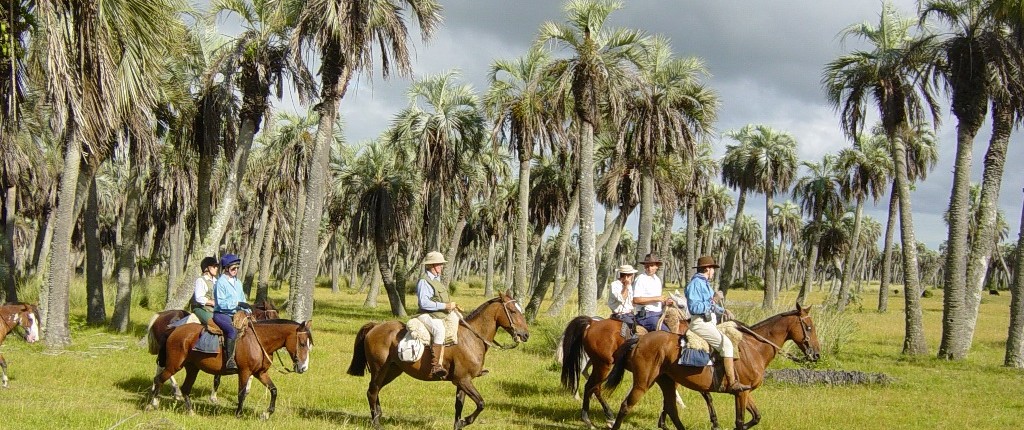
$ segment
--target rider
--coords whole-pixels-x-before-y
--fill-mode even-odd
[[[618,267],[618,279],[612,282],[610,288],[610,292],[607,303],[612,313],[611,317],[621,321],[629,327],[631,332],[635,331],[635,320],[633,304],[634,295],[633,286],[633,278],[638,271],[631,265],[624,264]]]
[[[224,332],[226,361],[225,365],[226,369],[236,369],[235,354],[235,344],[237,337],[237,332],[232,323],[232,317],[237,311],[242,310],[247,313],[251,313],[251,307],[246,303],[246,298],[242,283],[237,277],[241,259],[235,254],[225,254],[221,260],[221,266],[224,272],[216,282],[214,294],[215,303],[213,319],[216,324]]]
[[[663,304],[671,305],[674,303],[672,299],[668,299],[662,294],[663,282],[656,274],[662,264],[655,254],[649,252],[641,262],[646,270],[637,277],[633,287],[634,293],[633,304],[635,305],[637,324],[644,327],[650,332],[658,329],[657,324],[663,313]],[[670,331],[667,325],[663,322],[660,328],[665,331]]]
[[[191,303],[191,309],[204,327],[213,314],[213,307],[215,303],[210,296],[213,291],[219,270],[219,266],[216,258],[208,256],[204,258],[201,262],[202,275],[196,279],[195,284],[193,297]]]
[[[696,267],[697,271],[686,286],[685,293],[688,303],[688,309],[691,315],[689,329],[707,341],[709,345],[718,350],[721,356],[725,370],[725,378],[724,385],[728,391],[734,393],[750,389],[750,386],[742,384],[736,376],[734,365],[734,346],[731,340],[717,328],[718,314],[731,319],[731,313],[715,302],[715,293],[710,284],[718,267],[712,256],[703,256],[698,259]]]
[[[431,333],[431,347],[430,351],[431,361],[430,377],[444,379],[448,373],[440,361],[442,354],[446,335],[444,321],[456,307],[455,303],[450,301],[448,286],[440,279],[446,261],[442,253],[433,250],[427,254],[423,263],[426,270],[416,285],[419,313],[417,319],[422,322]]]

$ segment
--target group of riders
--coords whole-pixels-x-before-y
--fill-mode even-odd
[[[710,284],[719,266],[711,256],[701,256],[694,267],[696,271],[687,284],[683,301],[667,297],[663,293],[663,283],[657,273],[663,263],[655,254],[648,254],[639,262],[644,268],[643,274],[627,263],[618,267],[618,278],[611,283],[608,303],[613,319],[619,320],[630,327],[641,326],[649,332],[658,330],[671,331],[662,318],[667,306],[685,309],[689,315],[689,329],[707,341],[721,356],[725,371],[725,386],[732,392],[750,390],[749,386],[739,383],[734,368],[735,349],[731,340],[718,329],[717,322],[732,319],[732,314],[723,307],[721,291],[716,292]],[[204,326],[210,318],[224,333],[227,369],[235,369],[234,348],[237,332],[232,323],[233,314],[240,311],[251,313],[241,281],[237,276],[241,260],[236,254],[226,254],[218,261],[212,257],[205,257],[201,263],[202,275],[196,279],[191,305],[192,311]],[[446,335],[445,321],[459,308],[452,299],[447,284],[441,278],[446,260],[441,252],[428,252],[423,262],[424,271],[416,286],[419,319],[430,333],[431,345],[429,350],[431,378],[443,379],[448,375],[441,362]]]

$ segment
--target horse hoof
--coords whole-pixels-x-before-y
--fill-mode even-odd
[[[459,430],[465,427],[466,426],[466,422],[465,421],[460,419],[461,420],[456,421],[454,425],[454,429],[457,430]]]
[[[270,413],[265,411],[260,415],[259,419],[264,421],[268,420],[270,417]]]
[[[188,416],[194,416],[196,415],[194,410],[190,409],[186,412]]]
[[[214,404],[219,404],[219,398],[217,397],[211,397],[210,396],[209,401]]]

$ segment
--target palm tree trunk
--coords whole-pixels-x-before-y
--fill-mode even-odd
[[[32,273],[39,272],[45,272],[44,267],[40,266],[48,261],[48,254],[50,250],[52,238],[55,212],[51,206],[48,205],[44,207],[44,213],[37,227],[35,248],[32,254],[32,260],[29,266],[31,269]]]
[[[75,223],[75,203],[81,163],[82,149],[82,141],[73,120],[68,118],[63,139],[66,144],[64,156],[64,165],[60,183],[54,221],[54,230],[51,246],[48,283],[44,284],[46,303],[41,303],[41,309],[45,323],[44,341],[49,348],[60,349],[70,344],[69,315],[69,295],[71,267],[71,238]]]
[[[173,293],[174,286],[176,286],[183,274],[182,266],[184,257],[184,243],[185,239],[184,234],[184,220],[185,214],[183,211],[179,211],[178,215],[174,217],[173,223],[170,227],[169,238],[168,279],[165,297],[170,297]]]
[[[640,208],[636,254],[635,260],[642,260],[644,256],[651,252],[651,245],[653,233],[654,215],[655,210],[654,193],[655,195],[653,172],[648,169],[642,169],[641,177],[640,198]]]
[[[924,336],[922,310],[920,301],[921,291],[918,270],[917,244],[915,236],[910,191],[910,185],[907,175],[906,150],[901,140],[897,139],[891,139],[891,144],[895,169],[895,179],[899,193],[901,236],[905,285],[904,295],[905,301],[905,338],[902,353],[912,355],[927,354],[927,344]]]
[[[219,196],[219,200],[216,212],[206,236],[199,247],[189,258],[185,267],[191,268],[199,267],[201,260],[204,256],[218,255],[219,245],[231,220],[235,215],[235,209],[237,205],[239,187],[246,169],[246,165],[255,133],[259,128],[262,117],[261,112],[259,115],[243,116],[237,137],[235,151],[230,163],[226,180],[222,187],[223,192]],[[193,290],[193,285],[188,278],[184,278],[175,289],[174,295],[168,297],[165,309],[180,309],[185,306]]]
[[[844,262],[838,296],[837,305],[837,309],[840,313],[844,311],[849,301],[850,291],[852,280],[852,276],[859,253],[861,221],[863,212],[863,197],[857,197],[853,231],[851,237],[851,248],[847,253]]]
[[[471,198],[464,198],[460,207],[459,219],[458,219],[452,234],[451,240],[444,255],[453,260],[455,260],[459,251],[459,247],[461,243],[463,233],[471,213]],[[476,194],[475,190],[471,189],[468,195],[472,196]]]
[[[772,211],[773,207],[773,197],[770,193],[766,195],[766,212],[765,235],[765,253],[763,266],[763,270],[765,281],[765,291],[762,309],[772,309],[775,305],[776,298],[778,293],[774,269],[776,256],[775,257],[774,238],[775,234],[774,229],[774,223]]]
[[[621,208],[613,223],[608,228],[608,237],[601,249],[602,255],[598,276],[598,297],[603,296],[604,290],[604,286],[610,283],[610,279],[617,265],[614,259],[615,250],[619,244],[622,230],[628,218],[628,214],[633,211],[626,208]]]
[[[729,288],[734,280],[733,272],[733,268],[736,263],[736,257],[739,235],[739,227],[741,215],[742,215],[746,199],[746,190],[741,188],[739,194],[731,235],[727,245],[726,257],[723,266],[720,288],[724,294],[727,294]]]
[[[529,279],[527,269],[528,263],[529,229],[529,215],[528,210],[530,186],[531,165],[532,161],[529,156],[530,151],[525,148],[520,148],[518,195],[515,233],[512,245],[514,252],[514,263],[513,278],[513,292],[516,297],[522,297],[529,287],[528,283]]]
[[[496,246],[497,238],[493,234],[489,236],[487,257],[485,283],[484,297],[491,297],[495,295],[494,283],[495,267],[494,263],[496,252]]]
[[[805,302],[808,293],[810,292],[813,280],[816,273],[818,256],[819,251],[818,246],[818,240],[816,237],[812,242],[807,255],[806,263],[804,269],[804,274],[799,293],[798,292],[797,303],[802,306]],[[815,213],[814,223],[820,222],[821,214],[819,213]]]
[[[1010,318],[1004,365],[1010,367],[1019,369],[1024,367],[1024,205],[1022,205],[1022,212],[1018,238],[1014,279],[1010,288],[1011,295]]]
[[[117,287],[113,313],[111,319],[111,328],[119,333],[126,332],[130,323],[131,296],[136,264],[136,251],[138,240],[138,223],[140,192],[139,186],[140,182],[140,166],[133,162],[128,180],[123,221],[117,248]]]
[[[579,214],[580,196],[577,188],[570,198],[571,203],[561,224],[553,245],[549,247],[547,255],[544,259],[544,267],[538,283],[533,292],[525,311],[525,315],[528,322],[534,321],[550,285],[555,278],[557,273],[556,269],[565,254],[573,228],[574,228]]]
[[[698,255],[696,229],[697,218],[695,210],[695,203],[693,197],[687,197],[685,200],[686,219],[687,217],[686,234],[686,245],[685,252],[682,264],[676,267],[691,267],[690,264],[695,264]]]
[[[292,247],[297,249],[302,239],[302,224],[304,220],[307,198],[307,190],[304,184],[300,183],[295,191],[296,197],[295,209],[292,220]],[[293,251],[288,253],[289,256],[288,260],[289,307],[296,296],[300,292],[299,284],[298,260],[300,257],[299,252]],[[307,176],[306,183],[307,185],[309,180]]]
[[[99,234],[99,214],[97,184],[93,176],[88,194],[88,199],[84,211],[84,228],[82,232],[85,240],[87,260],[86,268],[87,282],[86,286],[87,294],[87,323],[91,325],[101,325],[106,321],[105,306],[103,288],[103,254]]]
[[[379,295],[381,280],[380,270],[372,270],[371,268],[372,274],[364,278],[364,280],[368,280],[368,291],[362,307],[371,308],[377,308],[377,298]],[[376,265],[377,260],[375,256],[371,256],[370,267]]]
[[[336,294],[340,292],[340,278],[341,264],[340,251],[337,242],[336,232],[331,235],[329,248],[330,264],[330,273],[332,294]]]
[[[878,312],[882,313],[887,312],[888,300],[888,292],[889,286],[892,276],[891,270],[892,266],[892,246],[898,206],[898,196],[895,183],[894,181],[890,195],[889,209],[883,249],[883,255],[881,271],[878,304]]]
[[[246,297],[252,297],[253,280],[254,280],[256,271],[261,265],[262,249],[269,219],[271,205],[264,199],[260,199],[262,206],[259,224],[255,234],[250,242],[253,247],[243,255],[254,257],[250,259],[243,259],[242,266],[243,276],[242,276]]]
[[[15,225],[16,206],[17,196],[17,187],[13,186],[6,189],[4,204],[4,221],[5,227],[0,248],[3,248],[4,254],[3,258],[7,266],[6,275],[3,280],[2,294],[3,302],[18,302],[16,285],[17,271],[17,264],[15,260],[14,241],[13,241]]]
[[[382,240],[376,239],[375,244],[378,265],[384,287],[387,293],[391,310],[393,316],[403,318],[407,316],[403,300],[404,300],[405,288],[404,282],[397,283],[395,279],[391,263],[391,257],[389,254],[389,249],[390,245]]]
[[[964,310],[964,337],[961,343],[954,343],[949,350],[953,359],[965,358],[971,346],[977,322],[982,291],[985,283],[985,278],[993,250],[998,241],[996,236],[998,231],[997,220],[999,195],[1006,157],[1007,148],[1013,125],[1013,116],[1011,110],[1001,103],[992,103],[992,133],[988,150],[985,156],[983,178],[978,211],[978,227],[973,239],[968,257],[966,276]]]
[[[596,274],[594,219],[595,202],[594,165],[594,127],[592,122],[582,120],[579,159],[578,184],[580,195],[580,221],[579,238],[580,260],[579,299],[578,307],[580,315],[592,316],[596,314]]]

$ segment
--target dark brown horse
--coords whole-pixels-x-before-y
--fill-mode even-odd
[[[251,319],[240,332],[236,348],[237,370],[224,369],[224,359],[222,351],[215,354],[197,352],[192,350],[204,328],[198,324],[187,324],[173,330],[167,338],[163,349],[166,356],[165,368],[154,380],[147,408],[156,408],[159,404],[157,396],[163,383],[184,367],[188,373],[181,388],[187,412],[192,413],[190,393],[199,371],[217,375],[237,373],[239,379],[238,400],[236,416],[241,414],[247,392],[247,384],[251,375],[257,378],[272,392],[269,409],[260,416],[265,419],[274,412],[277,396],[277,390],[268,372],[272,364],[271,354],[281,348],[287,349],[297,373],[304,373],[309,367],[309,354],[313,344],[310,320],[299,324],[289,320],[271,320],[252,323]]]
[[[32,343],[36,342],[39,338],[39,321],[36,308],[32,305],[24,303],[10,303],[0,306],[0,345],[1,347],[7,335],[17,327],[21,327],[26,330],[26,334],[25,338],[27,342]],[[8,379],[7,372],[8,366],[6,360],[0,352],[0,378],[3,388],[8,388]]]
[[[606,383],[607,388],[614,389],[621,381],[626,369],[633,372],[633,387],[623,402],[612,428],[619,429],[629,411],[656,382],[664,395],[663,408],[678,429],[684,429],[671,396],[677,383],[703,394],[711,392],[724,392],[722,372],[720,366],[689,367],[676,364],[681,352],[678,335],[664,332],[656,332],[643,336],[637,341],[629,342],[623,349]],[[773,316],[748,328],[740,328],[745,332],[742,342],[738,345],[736,371],[738,379],[743,383],[752,386],[751,390],[734,393],[736,415],[735,428],[742,430],[752,427],[760,421],[760,415],[752,398],[751,392],[763,383],[765,369],[774,358],[785,341],[793,340],[811,362],[820,359],[820,348],[814,323],[809,314],[810,308],[801,308],[798,304],[795,310]],[[743,422],[746,410],[752,412],[751,422]],[[712,412],[712,426],[718,428],[717,418]]]
[[[584,387],[581,417],[588,427],[593,427],[589,414],[590,400],[591,396],[596,397],[609,421],[614,417],[612,411],[602,395],[601,383],[605,381],[613,367],[615,354],[627,341],[621,334],[622,322],[614,319],[597,319],[586,316],[578,316],[567,325],[562,338],[563,361],[561,375],[561,384],[575,394],[578,389],[579,379],[588,357],[591,371]],[[684,333],[688,328],[688,321],[682,319],[675,329],[677,333]]]
[[[499,327],[508,332],[516,343],[527,341],[529,334],[527,324],[522,314],[521,306],[509,295],[502,293],[497,297],[485,302],[467,316],[459,328],[457,345],[445,348],[442,365],[448,370],[447,380],[457,387],[454,429],[459,429],[472,423],[484,408],[484,399],[471,381],[487,372],[483,368],[485,356],[490,346],[495,345],[494,339]],[[373,427],[379,429],[382,412],[379,399],[379,391],[386,385],[404,373],[422,381],[440,381],[429,376],[430,361],[426,354],[417,362],[400,362],[397,353],[398,342],[406,333],[405,325],[397,320],[383,323],[368,323],[359,330],[354,345],[353,358],[347,373],[354,376],[363,376],[368,368],[371,376],[367,392],[367,397]],[[464,401],[466,394],[476,403],[476,410],[464,419],[461,418]]]
[[[179,319],[189,316],[189,312],[182,310],[166,310],[158,313],[152,317],[147,330],[147,343],[150,354],[157,355],[157,365],[155,375],[159,375],[163,371],[165,358],[162,352],[162,348],[172,329],[168,326]],[[264,300],[253,305],[252,318],[257,321],[271,320],[280,318],[276,308],[270,300]],[[213,386],[209,400],[214,403],[220,402],[217,396],[220,383],[220,375],[215,375]],[[183,400],[182,393],[173,375],[169,381],[176,400]]]

